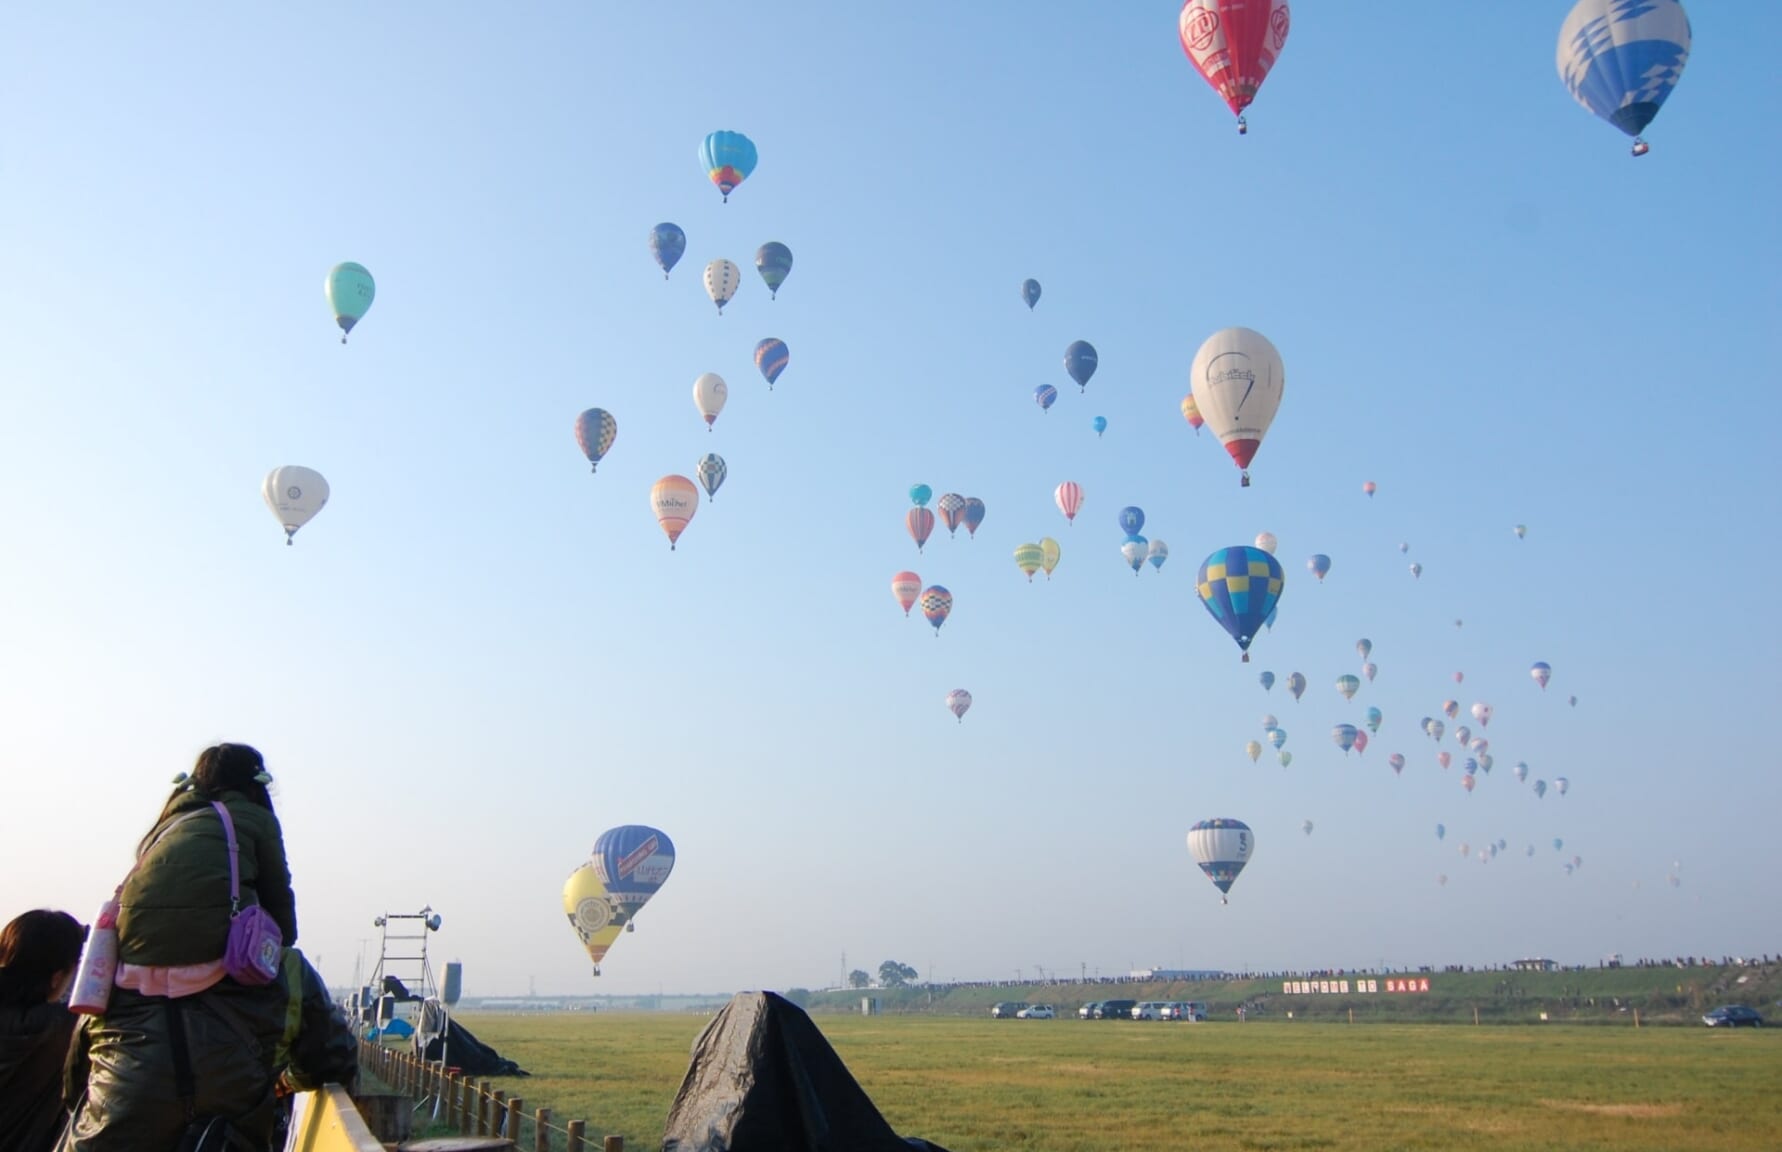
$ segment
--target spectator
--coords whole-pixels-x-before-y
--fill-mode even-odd
[[[46,1152],[53,1147],[67,1115],[57,1087],[76,1020],[63,1003],[79,958],[86,931],[75,918],[63,912],[40,909],[23,913],[0,930],[0,1148],[12,1152]]]

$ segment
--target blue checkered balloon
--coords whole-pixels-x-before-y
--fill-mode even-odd
[[[1557,49],[1558,74],[1574,98],[1593,113],[1636,139],[1653,119],[1679,79],[1691,48],[1691,28],[1679,0],[1579,0],[1562,26]],[[1636,155],[1645,151],[1636,145]]]

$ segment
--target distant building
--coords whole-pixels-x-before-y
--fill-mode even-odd
[[[1519,971],[1549,972],[1558,971],[1559,965],[1554,961],[1549,959],[1533,958],[1515,960],[1510,967]]]
[[[1221,979],[1225,974],[1221,972],[1210,970],[1184,970],[1154,968],[1134,970],[1129,973],[1129,978],[1137,981],[1164,982]]]

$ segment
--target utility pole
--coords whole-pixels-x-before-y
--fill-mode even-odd
[[[847,972],[846,955],[845,949],[841,952],[840,963],[840,971],[837,985],[838,989],[844,989],[848,986],[847,981]]]

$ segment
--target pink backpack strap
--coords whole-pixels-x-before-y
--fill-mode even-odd
[[[231,916],[240,911],[239,848],[232,819],[226,807],[222,802],[212,800],[211,804],[221,819],[226,835],[230,856],[231,882]]]

